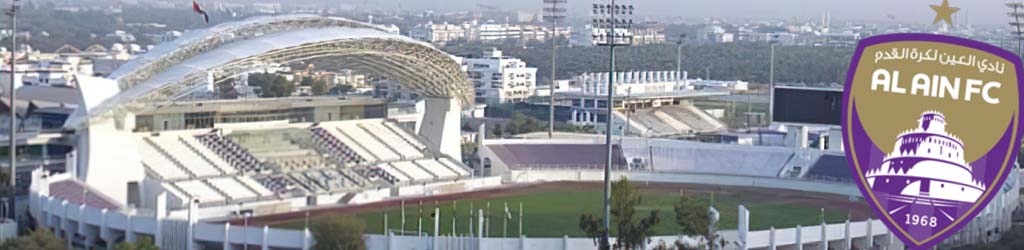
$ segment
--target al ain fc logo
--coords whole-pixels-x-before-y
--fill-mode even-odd
[[[1021,139],[1021,60],[1014,54],[991,45],[961,38],[927,34],[893,34],[868,38],[861,41],[853,57],[844,88],[842,118],[843,138],[851,171],[867,203],[896,236],[914,250],[932,247],[957,232],[977,215],[1000,190],[1013,168]]]

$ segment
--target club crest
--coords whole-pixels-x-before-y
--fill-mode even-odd
[[[868,204],[893,233],[912,249],[922,249],[934,246],[955,233],[974,218],[1000,190],[1013,168],[1020,141],[1021,60],[1012,53],[992,45],[961,38],[927,34],[894,34],[871,37],[861,41],[852,59],[844,89],[842,118],[843,140],[853,177]]]

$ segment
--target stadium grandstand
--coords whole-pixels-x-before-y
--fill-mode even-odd
[[[347,205],[374,202],[401,196],[461,192],[500,184],[500,177],[481,177],[461,161],[459,117],[463,106],[472,106],[468,81],[459,64],[451,56],[424,43],[392,33],[378,26],[339,18],[310,15],[289,15],[253,18],[185,33],[178,40],[160,45],[116,70],[108,77],[76,76],[81,96],[63,126],[74,148],[67,156],[67,172],[37,170],[31,173],[29,210],[39,225],[53,229],[73,248],[108,248],[118,241],[133,241],[143,236],[153,237],[162,249],[206,249],[217,248],[309,249],[313,240],[307,231],[230,228],[212,221],[293,211],[321,205]],[[344,58],[355,69],[378,73],[401,83],[425,98],[415,124],[402,124],[386,119],[387,105],[384,100],[360,97],[299,97],[247,100],[202,100],[213,79],[229,79],[269,64],[283,64],[325,56]],[[268,236],[287,240],[268,241]]]
[[[692,105],[686,104],[679,105],[664,105],[653,108],[642,108],[629,113],[627,118],[631,120],[630,124],[635,131],[642,131],[646,134],[654,136],[703,133],[710,132],[721,131],[726,129],[726,125],[717,119],[709,115]]]

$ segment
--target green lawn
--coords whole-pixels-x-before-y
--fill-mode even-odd
[[[518,235],[518,207],[521,202],[524,207],[523,225],[524,234],[531,237],[561,237],[565,235],[576,237],[584,236],[577,225],[581,213],[601,213],[601,191],[562,191],[540,192],[522,195],[485,199],[460,200],[455,204],[457,213],[455,229],[459,235],[468,234],[471,204],[474,209],[486,209],[486,204],[490,202],[490,234],[495,237],[501,237],[504,208],[506,201],[514,217],[508,221],[508,235]],[[780,228],[801,225],[812,225],[820,223],[820,208],[787,204],[780,202],[765,202],[751,203],[747,202],[747,206],[751,211],[751,230],[768,229],[771,225]],[[678,193],[644,190],[644,203],[639,209],[643,215],[652,210],[659,210],[660,222],[656,227],[657,235],[671,235],[678,232],[672,205],[678,201]],[[383,233],[384,213],[387,213],[388,230],[397,230],[401,228],[401,211],[399,207],[392,207],[385,211],[356,214],[367,223],[367,233]],[[721,214],[720,229],[735,229],[737,225],[737,212],[741,197],[717,195],[715,199],[715,206]],[[453,202],[438,203],[441,210],[440,234],[448,234],[452,233],[452,220]],[[417,204],[406,204],[406,221],[405,230],[415,233],[417,229]],[[435,204],[423,204],[423,230],[432,234],[434,221],[430,216]],[[845,221],[848,211],[826,211],[826,218],[831,223]],[[303,228],[302,220],[277,224],[276,227],[293,228]],[[706,202],[710,197],[702,197]]]

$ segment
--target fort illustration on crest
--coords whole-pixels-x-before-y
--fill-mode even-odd
[[[964,158],[965,147],[960,139],[946,130],[947,120],[942,113],[935,111],[926,111],[920,116],[917,128],[899,134],[891,152],[885,156],[880,166],[868,170],[865,174],[866,182],[874,192],[887,194],[889,214],[897,218],[903,217],[897,215],[906,208],[914,204],[933,206],[941,216],[935,216],[950,222],[955,221],[956,214],[952,211],[943,211],[943,207],[952,210],[962,205],[976,202],[986,189],[986,185],[975,179],[971,165]]]

